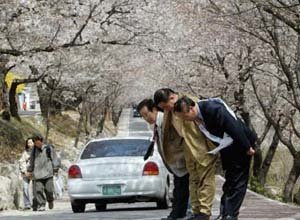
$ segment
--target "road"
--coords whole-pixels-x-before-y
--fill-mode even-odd
[[[160,210],[156,209],[156,203],[145,203],[123,204],[110,204],[105,212],[96,212],[93,205],[87,205],[86,212],[78,214],[73,214],[67,195],[66,195],[60,200],[56,200],[54,209],[43,212],[21,211],[17,211],[13,210],[0,212],[0,219],[11,220],[62,220],[81,220],[85,219],[94,220],[116,220],[120,219],[125,220],[135,219],[140,220],[158,220],[168,215],[171,210]],[[265,198],[250,191],[248,191],[247,196],[241,209],[240,220],[251,220],[255,219],[262,220],[274,219],[289,220],[300,220],[300,207],[285,204]],[[122,115],[120,119],[118,136],[151,136],[151,133],[147,124],[140,118],[133,118],[131,111],[128,109],[123,111]],[[221,188],[223,181],[221,177],[217,176],[217,193],[215,197],[215,202],[213,208],[213,214],[215,217],[218,213],[221,192]]]

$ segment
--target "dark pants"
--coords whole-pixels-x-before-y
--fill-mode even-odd
[[[245,158],[248,162],[242,164],[238,163],[233,163],[227,166],[225,172],[225,182],[223,186],[223,194],[221,199],[220,214],[223,216],[229,216],[237,218],[239,214],[239,210],[246,194],[248,181],[249,180],[250,158]]]
[[[176,177],[178,176],[174,175],[174,184],[173,197],[174,197],[172,205],[172,210],[169,216],[173,218],[181,218],[185,216],[186,216],[187,209],[189,197],[189,174],[186,174],[186,175],[182,177]]]
[[[54,200],[53,192],[54,193],[53,177],[49,177],[51,178],[45,179],[33,180],[33,208],[36,209],[34,208],[44,207],[46,203],[46,199],[49,203],[50,202]]]

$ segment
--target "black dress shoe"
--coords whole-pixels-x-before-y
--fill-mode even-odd
[[[210,220],[210,216],[203,213],[199,213],[201,214],[195,214],[186,220]]]
[[[238,220],[238,217],[230,216],[225,216],[221,219],[224,220]]]
[[[168,217],[162,218],[160,219],[163,220],[175,220],[177,219],[169,216]]]
[[[219,216],[213,219],[214,220],[222,220],[223,218],[222,214],[221,216],[220,214]]]
[[[186,218],[182,217],[176,218],[174,217],[169,216],[165,218],[160,219],[163,220],[182,220]]]

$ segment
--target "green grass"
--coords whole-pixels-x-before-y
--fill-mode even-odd
[[[29,123],[25,121],[18,121],[12,118],[10,122],[5,121],[1,119],[0,120],[0,159],[2,162],[5,161],[11,162],[15,161],[16,158],[18,158],[24,149],[25,145],[25,140],[33,134],[39,132],[39,130],[37,129]]]

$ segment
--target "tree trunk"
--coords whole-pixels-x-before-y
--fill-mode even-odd
[[[9,91],[9,95],[10,111],[11,115],[17,119],[17,120],[21,121],[21,119],[18,113],[18,107],[16,97],[16,92],[17,86],[20,84],[13,82],[12,81],[11,87]]]
[[[1,92],[0,101],[0,111],[2,111],[2,118],[5,120],[9,121],[10,119],[10,111],[9,102],[8,87],[6,82],[5,81],[6,76],[9,70],[5,67],[6,63],[6,61],[1,60],[1,56],[0,58],[0,85],[1,89],[0,94]]]
[[[47,119],[48,111],[50,104],[48,101],[48,93],[42,86],[42,84],[40,84],[37,86],[38,92],[40,105],[41,111],[42,116]]]
[[[48,110],[46,120],[46,127],[45,142],[49,141],[48,140],[50,131],[51,126],[50,128],[50,109],[48,105]]]
[[[300,205],[300,187],[298,191],[295,195],[294,198],[294,202],[299,205]]]
[[[46,131],[45,140],[47,141],[48,139],[51,127],[51,105],[49,103],[52,103],[53,99],[54,90],[51,90],[51,91],[48,98],[48,103],[47,101],[48,105],[46,105],[47,110],[46,115]]]
[[[297,153],[293,161],[293,165],[291,170],[289,174],[289,176],[284,188],[283,196],[283,200],[286,202],[292,202],[293,200],[293,191],[296,183],[300,175],[300,152],[297,152]]]
[[[86,136],[89,136],[90,134],[89,128],[92,126],[88,123],[90,123],[90,119],[89,118],[90,114],[87,112],[85,112],[85,116],[84,125]]]
[[[74,147],[77,148],[78,146],[79,139],[81,131],[82,124],[84,119],[84,113],[79,111],[80,117],[78,123],[76,134],[75,142]]]
[[[253,157],[253,175],[255,178],[259,178],[259,174],[262,166],[263,157],[262,155],[262,151],[260,145],[257,145],[255,151],[255,153]]]
[[[100,118],[97,128],[97,135],[96,133],[97,137],[100,133],[102,133],[104,126],[104,125],[108,111],[109,105],[109,101],[107,96],[104,101],[104,108],[102,114],[101,113]]]
[[[96,133],[97,137],[100,133],[102,133],[104,126],[104,124],[106,116],[106,112],[100,116],[100,118],[97,128],[97,135]]]
[[[267,175],[274,156],[278,146],[279,142],[279,138],[277,134],[275,133],[273,137],[273,139],[271,144],[269,148],[266,156],[264,160],[261,168],[259,174],[259,181],[262,186],[266,185],[265,184]]]

